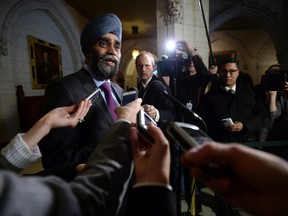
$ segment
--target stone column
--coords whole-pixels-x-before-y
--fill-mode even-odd
[[[171,40],[177,41],[179,40],[187,42],[190,48],[194,48],[198,49],[201,54],[204,62],[208,67],[209,49],[206,33],[201,10],[198,0],[157,0],[157,43],[158,57],[160,57],[167,54],[166,45],[166,41]],[[209,24],[209,0],[203,0],[202,3],[207,25]]]

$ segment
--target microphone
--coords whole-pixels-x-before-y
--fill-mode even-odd
[[[138,92],[139,93],[137,88],[135,87],[131,87],[128,89],[128,93],[130,91],[135,91],[138,96]]]
[[[191,114],[196,119],[198,119],[203,122],[203,119],[197,114],[188,108],[181,102],[177,99],[169,94],[166,87],[165,88],[164,84],[157,80],[155,81],[153,81],[153,85],[155,85],[155,89],[154,87],[155,93],[163,94],[164,95],[185,111]]]

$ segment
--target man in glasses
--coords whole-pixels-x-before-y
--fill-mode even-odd
[[[208,129],[207,134],[216,141],[225,143],[230,142],[237,142],[242,143],[250,141],[258,141],[259,133],[261,128],[265,127],[265,123],[270,121],[268,109],[266,108],[264,103],[256,99],[253,88],[250,81],[247,80],[247,75],[239,71],[239,61],[236,59],[225,59],[220,65],[218,73],[219,73],[219,79],[213,82],[211,88],[202,98],[200,104],[199,113],[206,123]],[[219,215],[238,215],[238,210],[233,207],[219,196],[215,196],[215,200],[217,203]]]
[[[200,105],[200,112],[208,127],[208,133],[214,140],[224,142],[237,142],[258,141],[258,136],[259,130],[265,126],[265,122],[269,122],[269,113],[264,104],[256,99],[251,83],[247,79],[244,74],[239,71],[239,61],[236,59],[226,59],[221,63],[219,71],[219,79],[213,83],[211,90],[205,95]],[[229,125],[225,123],[230,122]]]

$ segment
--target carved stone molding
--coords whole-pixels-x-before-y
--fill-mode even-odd
[[[1,38],[0,39],[0,55],[7,56],[8,54],[7,44],[5,39]]]
[[[183,13],[182,0],[168,0],[168,10],[167,14],[164,18],[164,22],[167,24],[173,24],[177,23],[182,24],[183,22]]]

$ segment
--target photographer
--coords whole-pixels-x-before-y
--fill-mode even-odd
[[[206,86],[207,86],[210,80],[214,78],[217,79],[217,74],[218,66],[211,66],[209,70],[208,70],[203,61],[199,51],[196,49],[190,49],[185,41],[178,41],[177,44],[177,49],[182,52],[188,54],[188,59],[185,60],[183,66],[184,70],[178,74],[176,83],[177,89],[177,97],[182,103],[195,112],[197,112],[201,96],[205,93]],[[190,115],[185,113],[184,116],[180,116],[180,120],[191,123],[195,123],[193,117]]]
[[[262,76],[260,85],[256,86],[256,93],[260,99],[266,103],[268,107],[270,112],[271,122],[268,126],[262,129],[260,134],[259,141],[272,140],[288,140],[286,133],[288,114],[287,100],[288,96],[288,82],[286,81],[287,71],[281,70],[279,64],[273,64],[265,71],[265,75]]]
[[[285,82],[284,89],[281,91],[268,91],[268,100],[270,113],[272,121],[272,125],[270,130],[268,134],[267,140],[287,140],[288,138],[287,130],[288,126],[288,83],[286,80]]]
[[[173,91],[173,95],[184,105],[192,111],[197,112],[198,107],[201,96],[204,94],[206,87],[212,76],[218,78],[217,74],[218,66],[212,66],[210,72],[206,67],[198,50],[196,49],[190,49],[185,41],[177,41],[176,46],[175,53],[162,61],[157,63],[157,68],[160,76],[169,76],[169,85]],[[192,182],[189,170],[181,166],[179,160],[179,156],[181,152],[178,146],[173,141],[170,145],[172,158],[171,159],[171,184],[178,196],[178,199],[185,200],[189,206],[191,202],[191,188]],[[190,113],[183,111],[183,108],[179,107],[177,114],[177,121],[185,122],[202,125],[203,124]]]

